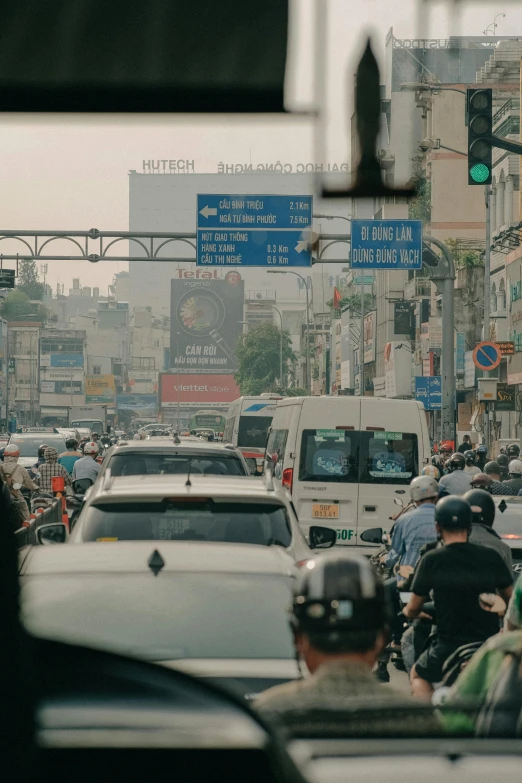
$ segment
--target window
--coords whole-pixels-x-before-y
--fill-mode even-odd
[[[101,375],[101,365],[93,365],[92,370],[92,374],[95,375]]]
[[[239,421],[238,442],[238,447],[265,448],[267,440],[267,433],[272,421],[272,416],[241,416]]]
[[[360,483],[388,483],[409,484],[411,480],[417,476],[419,471],[417,435],[413,434],[396,432],[360,432]]]
[[[109,467],[113,476],[170,474],[186,475],[190,466],[190,474],[217,475],[245,475],[245,470],[240,458],[232,453],[230,455],[220,454],[210,456],[160,454],[156,453],[144,453],[141,449],[139,453],[126,453],[116,454],[110,459]]]
[[[132,369],[155,369],[155,357],[132,357]]]
[[[274,475],[279,478],[282,476],[284,460],[285,449],[288,436],[288,430],[282,429],[271,430],[268,440],[267,447],[267,456],[269,460],[272,460]],[[275,455],[276,459],[272,459]]]
[[[299,468],[299,480],[341,483],[352,483],[358,481],[358,445],[359,433],[345,430],[308,429],[303,431],[302,435]]]

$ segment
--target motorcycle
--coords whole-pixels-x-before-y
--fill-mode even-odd
[[[72,530],[81,512],[85,498],[86,492],[93,483],[92,479],[86,478],[73,480],[72,485],[73,494],[66,496],[66,505],[69,522],[69,529]]]

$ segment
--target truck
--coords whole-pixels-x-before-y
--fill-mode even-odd
[[[107,431],[107,405],[86,405],[82,406],[68,406],[69,415],[68,419],[70,428],[86,428],[90,429],[92,433],[96,432],[101,437]]]

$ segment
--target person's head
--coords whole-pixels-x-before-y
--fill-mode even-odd
[[[470,435],[466,434],[464,434],[463,439],[463,443],[471,443],[471,440]]]
[[[75,451],[77,448],[77,443],[76,439],[72,438],[70,438],[66,440],[66,446],[67,450],[71,451]]]
[[[513,459],[509,462],[508,471],[510,478],[522,478],[522,460],[517,459]]]
[[[97,442],[99,439],[99,434],[97,432],[93,432],[92,435],[92,441]]]
[[[470,450],[469,450],[463,453],[466,465],[471,466],[475,464],[475,455],[474,451]]]
[[[499,464],[497,460],[493,460],[489,462],[484,466],[484,473],[491,478],[492,481],[499,481],[501,476],[501,469]]]
[[[473,523],[478,523],[492,527],[495,516],[495,503],[490,493],[482,489],[474,489],[469,491],[463,496],[463,500],[467,501],[471,507]]]
[[[483,444],[480,445],[476,447],[476,455],[477,459],[479,462],[483,462],[486,460],[487,456],[487,447]]]
[[[446,454],[451,454],[452,450],[450,444],[442,442],[440,449],[441,453]]]
[[[412,501],[419,505],[426,502],[435,503],[438,496],[438,484],[434,477],[424,475],[414,478],[410,484],[410,494]]]
[[[84,449],[84,455],[89,456],[95,459],[99,452],[99,448],[96,442],[90,441],[85,444]]]
[[[509,459],[506,454],[500,454],[497,458],[497,462],[500,467],[501,476],[502,475],[507,475],[509,462]]]
[[[438,468],[435,464],[431,464],[424,467],[421,472],[422,476],[428,476],[432,478],[436,481],[438,481],[440,477],[440,472]],[[411,488],[411,483],[410,486]]]
[[[4,454],[4,461],[7,459],[12,459],[17,460],[20,455],[20,451],[18,446],[14,443],[10,443],[5,447]]]
[[[57,462],[58,456],[57,450],[53,447],[47,447],[44,453],[44,457],[46,462],[49,463]]]
[[[37,454],[38,461],[39,460],[44,460],[45,451],[48,447],[47,444],[41,444],[38,449]]]
[[[465,459],[463,454],[457,452],[453,454],[450,458],[447,463],[447,467],[448,467],[450,471],[464,470],[466,464]]]
[[[437,530],[443,541],[459,540],[466,541],[471,528],[472,520],[472,512],[469,503],[461,497],[454,495],[450,495],[438,501],[435,510],[435,521]]]
[[[492,478],[488,475],[482,472],[481,472],[474,475],[471,479],[471,486],[474,488],[478,488],[483,489],[489,491],[492,482]]]
[[[518,458],[520,455],[520,448],[518,444],[514,443],[513,443],[508,446],[507,451],[507,456],[512,459],[514,458]]]
[[[299,570],[293,589],[294,595],[291,613],[291,621],[297,651],[304,659],[312,674],[324,661],[335,659],[361,659],[372,668],[387,642],[390,612],[383,582],[366,558],[341,551],[319,554]]]

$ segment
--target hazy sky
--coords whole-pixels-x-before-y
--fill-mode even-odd
[[[5,229],[75,229],[128,230],[128,169],[142,170],[142,159],[194,159],[197,172],[216,172],[218,161],[259,163],[281,161],[294,163],[313,160],[312,121],[300,118],[270,120],[219,118],[164,117],[100,119],[87,116],[57,120],[52,116],[7,115],[0,118],[0,226]],[[327,7],[328,30],[326,116],[326,160],[339,163],[348,160],[348,122],[354,69],[367,33],[371,31],[377,51],[382,55],[386,35],[391,26],[397,38],[480,35],[497,13],[504,12],[507,17],[498,19],[497,35],[522,35],[522,6],[511,1],[463,3],[459,19],[448,20],[447,3],[419,3],[414,0],[322,0]],[[315,0],[292,0],[293,17],[287,87],[288,98],[293,106],[308,106],[312,99],[313,51],[317,28],[312,12]],[[55,289],[58,280],[68,289],[73,277],[80,277],[83,285],[107,286],[115,272],[127,268],[124,263],[50,262],[47,280]],[[429,18],[417,11],[421,7],[433,7]],[[58,255],[66,250],[55,245]],[[424,29],[418,27],[422,18]]]

